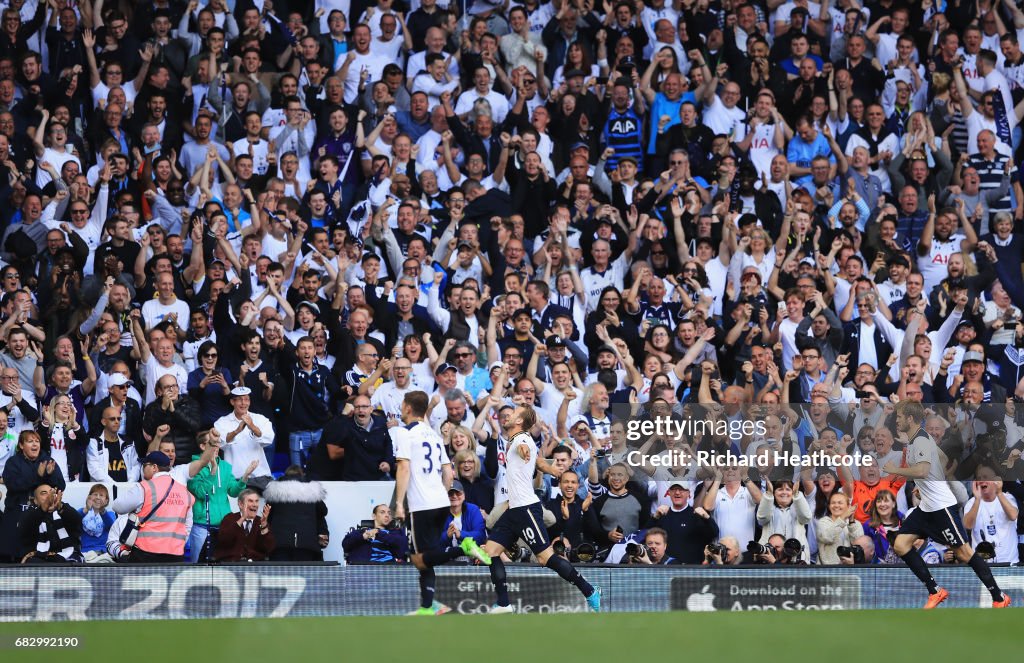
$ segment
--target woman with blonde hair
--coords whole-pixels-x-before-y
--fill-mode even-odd
[[[485,516],[494,508],[494,485],[492,480],[485,476],[481,475],[481,464],[479,456],[471,449],[463,449],[454,454],[453,462],[456,478],[463,484],[465,500],[479,507]]]

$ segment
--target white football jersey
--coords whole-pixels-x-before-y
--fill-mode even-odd
[[[930,436],[920,429],[907,449],[907,465],[912,466],[920,462],[928,462],[930,467],[927,477],[915,481],[915,485],[919,490],[921,498],[919,508],[926,512],[932,512],[955,506],[957,502],[956,498],[950,488],[944,473],[944,468],[940,460],[937,446]]]
[[[442,468],[451,463],[445,451],[443,440],[429,425],[421,421],[392,428],[391,433],[395,448],[396,458],[407,460],[410,466],[410,478],[407,490],[407,499],[410,512],[415,512],[450,506],[447,491],[443,482]]]
[[[510,508],[526,506],[540,501],[533,489],[533,483],[538,453],[537,447],[529,433],[521,432],[514,435],[508,443],[505,457],[507,470],[506,477]],[[527,460],[523,460],[519,454],[519,446],[525,446],[529,452]]]

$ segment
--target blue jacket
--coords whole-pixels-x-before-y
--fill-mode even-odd
[[[374,539],[367,541],[363,538],[364,528],[354,528],[347,533],[342,542],[342,547],[345,553],[346,563],[397,563],[404,562],[408,551],[408,535],[404,529],[400,528],[380,530]]]
[[[458,540],[461,542],[465,538],[470,537],[474,539],[478,544],[482,544],[486,539],[485,521],[480,510],[476,505],[464,501],[463,506],[461,535]],[[447,536],[447,530],[449,526],[453,521],[453,516],[449,515],[446,519],[440,541],[442,549],[452,546],[451,538]]]

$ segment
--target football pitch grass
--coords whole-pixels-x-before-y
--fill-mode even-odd
[[[131,660],[141,663],[227,661],[295,663],[369,661],[492,663],[506,661],[585,661],[592,663],[607,661],[771,661],[830,663],[876,661],[944,661],[1024,660],[1024,640],[1020,628],[1022,613],[1016,610],[940,609],[929,612],[898,610],[832,612],[640,613],[497,615],[447,615],[436,617],[361,617],[50,623],[0,624],[0,660],[16,663],[47,660],[51,662]],[[80,637],[79,649],[16,649],[14,636]]]

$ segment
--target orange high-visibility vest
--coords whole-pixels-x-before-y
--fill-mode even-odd
[[[147,521],[140,526],[135,546],[144,552],[179,556],[183,555],[188,533],[186,528],[187,516],[195,498],[188,492],[187,487],[177,482],[169,475],[165,474],[143,482],[144,500],[139,518],[144,518],[152,512],[153,508],[167,494],[163,502]]]

